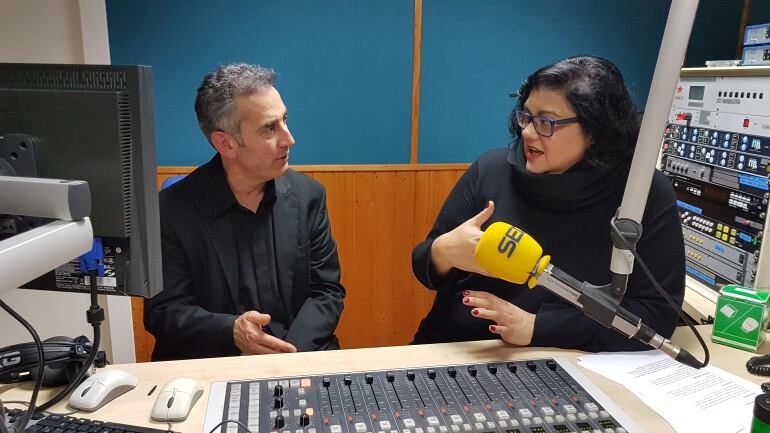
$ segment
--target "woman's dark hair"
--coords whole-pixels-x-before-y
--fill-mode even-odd
[[[547,89],[561,92],[574,111],[583,130],[593,140],[583,157],[587,162],[601,170],[606,170],[629,161],[632,157],[639,131],[640,121],[636,108],[625,86],[621,72],[613,63],[605,59],[589,56],[577,56],[564,59],[554,64],[541,68],[528,77],[517,92],[510,96],[518,97],[517,104],[509,119],[509,130],[516,141],[521,141],[521,129],[516,121],[515,112],[523,107],[533,89]]]

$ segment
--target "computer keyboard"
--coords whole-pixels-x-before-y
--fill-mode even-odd
[[[91,433],[168,433],[166,429],[157,429],[130,425],[64,416],[54,415],[50,415],[37,421],[32,421],[36,423],[24,429],[24,433],[82,433],[86,432]]]

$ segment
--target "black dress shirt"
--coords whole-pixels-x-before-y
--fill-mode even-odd
[[[228,211],[232,223],[237,250],[239,295],[237,308],[240,314],[253,310],[271,315],[271,322],[264,330],[281,339],[285,338],[288,327],[287,319],[288,315],[285,310],[283,296],[279,293],[276,273],[273,222],[271,209],[275,201],[275,182],[271,181],[266,184],[263,197],[256,212],[243,207],[235,199]]]

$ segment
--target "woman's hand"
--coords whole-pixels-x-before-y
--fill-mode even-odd
[[[529,345],[532,340],[536,316],[498,297],[487,292],[475,291],[464,291],[463,303],[472,308],[471,314],[475,317],[492,320],[497,324],[488,326],[491,333],[500,335],[504,341],[517,345]]]
[[[475,248],[484,232],[480,228],[491,216],[494,211],[494,203],[490,200],[485,209],[453,230],[442,235],[435,239],[431,248],[431,259],[438,275],[445,275],[453,268],[488,276],[492,276],[478,265],[474,258]]]

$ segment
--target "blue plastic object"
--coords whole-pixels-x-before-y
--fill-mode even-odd
[[[83,272],[90,272],[96,270],[99,277],[104,277],[104,263],[103,265],[104,253],[102,239],[99,237],[95,237],[93,241],[93,245],[91,250],[80,257],[80,270]]]
[[[749,46],[770,43],[770,23],[764,23],[766,24],[761,24],[746,26],[744,33],[744,39],[743,46]]]
[[[165,189],[170,186],[186,177],[186,173],[182,175],[177,175],[166,178],[163,182],[161,186],[161,190]]]

